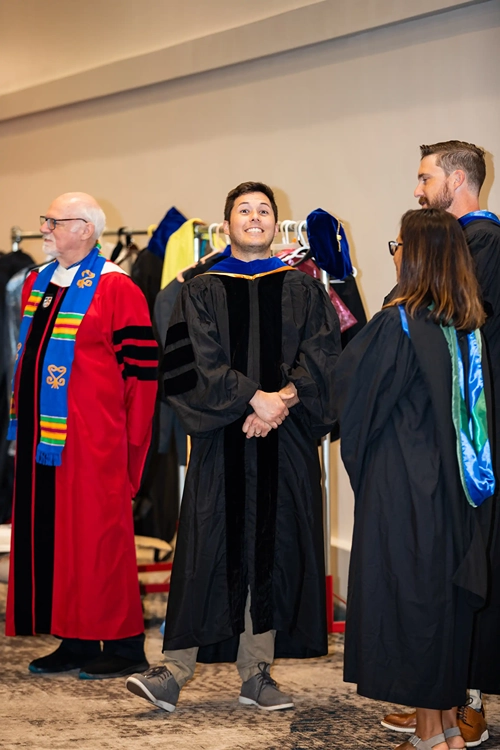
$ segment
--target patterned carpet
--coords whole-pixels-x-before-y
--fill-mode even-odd
[[[329,655],[323,659],[303,661],[280,660],[272,671],[279,684],[296,699],[296,710],[270,713],[240,706],[237,700],[240,684],[234,665],[199,665],[195,677],[182,691],[177,710],[170,715],[131,695],[125,688],[123,679],[96,682],[78,681],[76,672],[48,677],[31,675],[26,668],[30,660],[53,650],[58,642],[50,637],[8,639],[0,635],[0,750],[144,750],[159,748],[163,750],[307,750],[314,748],[333,750],[391,750],[405,737],[381,728],[378,720],[391,706],[360,698],[353,687],[342,682],[343,636],[331,636]],[[158,631],[164,608],[163,595],[149,595],[144,602],[148,626],[147,651],[150,662],[155,665],[161,658],[161,637]],[[486,703],[491,739],[482,745],[483,750],[500,749],[500,699],[491,697]],[[6,584],[0,584],[0,629],[4,631]]]

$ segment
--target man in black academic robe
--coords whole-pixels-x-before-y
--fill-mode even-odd
[[[323,286],[317,281],[271,257],[270,247],[276,231],[277,211],[271,189],[260,183],[244,183],[227,195],[224,230],[230,236],[232,255],[183,285],[171,319],[163,362],[165,393],[193,440],[183,500],[166,622],[164,646],[166,665],[127,680],[128,689],[167,710],[174,710],[180,688],[193,674],[196,661],[236,661],[243,684],[239,702],[271,710],[293,706],[293,701],[278,690],[268,671],[274,657],[316,657],[327,653],[321,480],[317,440],[332,429],[332,370],[340,350],[339,321]]]

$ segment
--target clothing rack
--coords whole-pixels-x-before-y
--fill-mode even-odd
[[[223,224],[215,222],[209,225],[201,224],[194,224],[193,230],[194,232],[194,242],[193,246],[194,250],[194,263],[196,263],[200,260],[201,254],[201,243],[203,235],[209,235],[209,243],[212,250],[216,249],[212,240],[214,233],[217,235],[223,234]]]
[[[212,250],[217,250],[213,238],[215,236],[219,237],[223,234],[226,238],[226,244],[229,244],[229,237],[223,233],[223,223],[216,222],[208,225],[204,224],[194,224],[194,263],[198,262],[200,259],[201,240],[203,236],[208,234],[210,246]],[[306,240],[304,235],[307,231],[307,224],[306,220],[297,221],[291,220],[284,220],[278,223],[278,229],[287,245],[290,241],[290,233],[297,233],[301,244],[305,244]]]
[[[44,235],[40,232],[26,231],[21,230],[18,226],[13,226],[11,229],[11,249],[14,253],[18,250],[23,239],[33,240],[36,239],[42,239]],[[128,227],[122,227],[116,230],[106,229],[103,231],[101,236],[113,236],[117,238],[129,236],[146,235],[149,233],[149,229],[132,229]]]

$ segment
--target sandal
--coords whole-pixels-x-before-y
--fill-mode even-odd
[[[452,727],[448,729],[445,729],[444,732],[445,739],[448,739],[452,737],[461,737],[462,739],[462,735],[460,730],[458,726],[454,727]],[[462,750],[465,750],[466,746],[465,741],[464,742],[464,746]]]
[[[411,736],[407,741],[407,742],[415,747],[419,750],[430,750],[437,745],[446,741],[444,732],[432,737],[427,740],[422,739],[416,735]],[[454,730],[456,728],[452,728],[450,731]]]

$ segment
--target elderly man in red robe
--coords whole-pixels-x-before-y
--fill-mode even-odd
[[[17,440],[11,560],[6,619],[6,635],[52,634],[62,640],[56,650],[31,662],[29,668],[32,673],[53,673],[79,669],[80,678],[93,679],[122,676],[147,666],[144,650],[144,628],[137,575],[133,530],[132,499],[138,488],[148,447],[157,386],[157,352],[146,301],[128,275],[102,255],[97,241],[105,226],[105,215],[95,200],[85,193],[69,193],[59,196],[40,219],[44,251],[55,260],[29,274],[23,290],[23,316],[13,382],[9,438]]]

